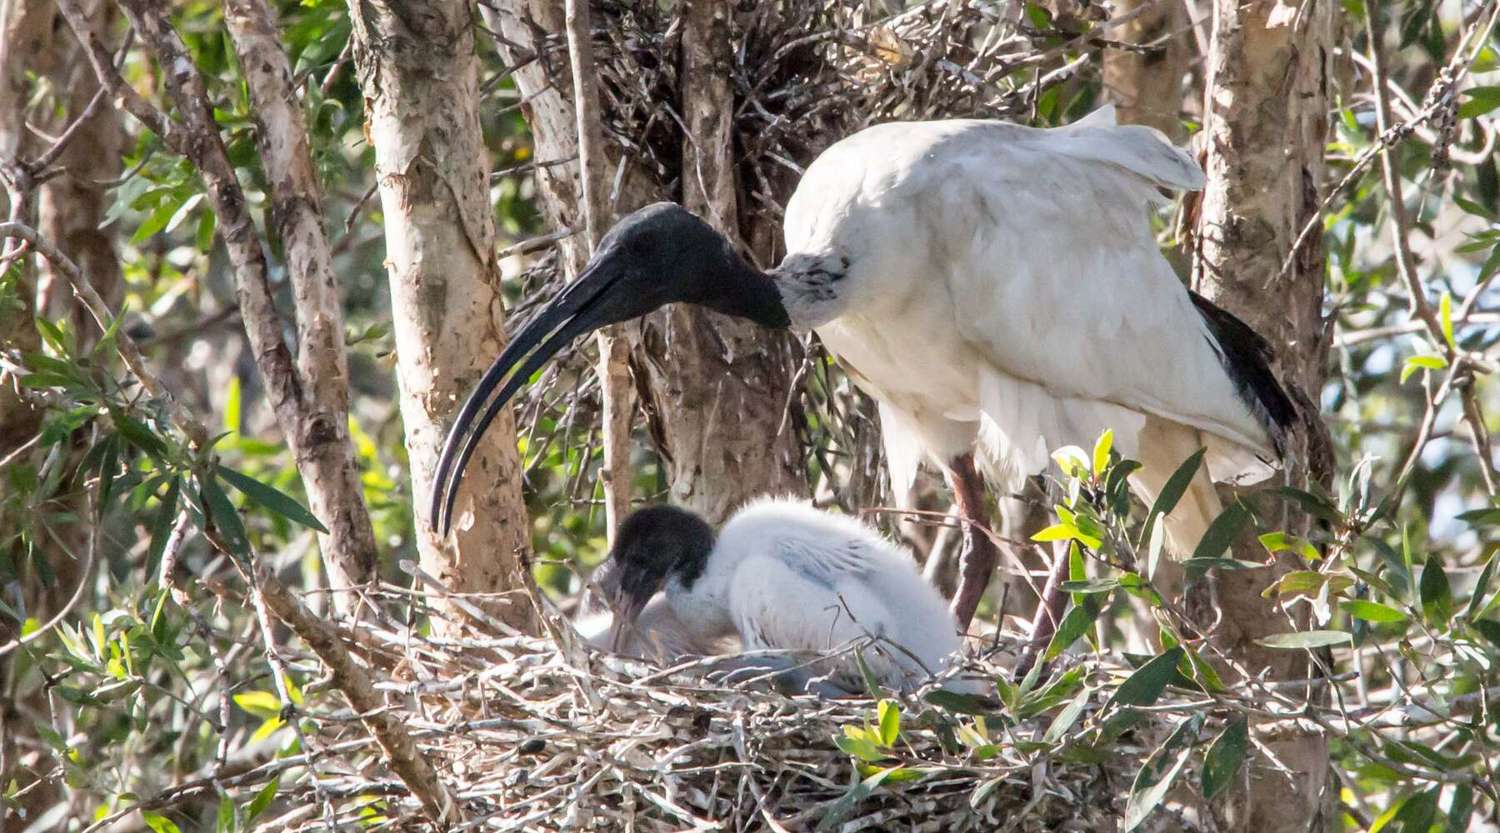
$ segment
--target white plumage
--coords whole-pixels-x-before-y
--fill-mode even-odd
[[[666,664],[692,657],[737,653],[741,648],[738,638],[732,635],[715,638],[699,638],[677,618],[664,594],[658,593],[646,603],[632,628],[622,634],[619,643],[611,645],[615,616],[608,610],[588,613],[575,620],[574,627],[585,640],[596,649],[611,651],[622,655]]]
[[[659,507],[636,513],[622,525],[604,584],[628,612],[620,587],[636,587],[640,593],[661,589],[677,625],[696,642],[737,639],[746,650],[780,650],[808,659],[811,673],[825,675],[844,690],[857,691],[864,688],[851,648],[858,647],[870,671],[885,685],[907,690],[947,668],[963,648],[955,622],[941,596],[918,574],[912,557],[862,523],[797,501],[764,499],[748,505],[727,521],[716,540],[683,532],[703,521],[681,510]],[[952,688],[983,691],[984,685],[954,680]],[[701,540],[702,545],[673,549],[682,540]],[[830,659],[816,659],[812,654],[834,654]]]
[[[1105,428],[1114,429],[1116,448],[1145,464],[1135,483],[1148,500],[1188,454],[1205,445],[1208,471],[1218,481],[1252,482],[1270,475],[1277,438],[1227,373],[1223,347],[1152,239],[1146,210],[1162,199],[1158,188],[1197,189],[1204,179],[1196,163],[1150,127],[1114,125],[1113,111],[1109,107],[1068,128],[1036,129],[1001,122],[968,120],[889,124],[872,127],[833,145],[810,166],[788,205],[785,225],[788,256],[777,273],[809,263],[847,263],[832,299],[787,306],[795,325],[810,327],[880,404],[887,455],[897,493],[909,485],[923,456],[939,465],[977,447],[992,480],[1005,489],[1046,468],[1051,451],[1063,445],[1090,446]],[[1219,509],[1210,484],[1204,477],[1167,527],[1177,550],[1191,549]]]
[[[1120,452],[1142,462],[1131,483],[1148,502],[1189,455],[1204,447],[1207,462],[1164,525],[1173,552],[1190,552],[1220,510],[1211,479],[1252,483],[1273,471],[1296,410],[1270,371],[1268,345],[1236,318],[1183,287],[1150,235],[1148,208],[1162,199],[1160,189],[1199,189],[1204,177],[1193,159],[1149,127],[1116,125],[1109,107],[1072,126],[1041,130],[995,121],[963,120],[887,124],[868,128],[833,145],[809,167],[786,209],[787,256],[766,273],[746,264],[726,237],[677,205],[656,203],[622,218],[601,242],[585,272],[520,331],[482,378],[459,414],[439,465],[432,513],[441,529],[451,520],[458,479],[480,433],[517,388],[551,355],[584,333],[677,302],[695,303],[768,326],[814,329],[860,387],[878,400],[893,484],[902,495],[923,459],[942,467],[950,479],[966,531],[963,582],[952,606],[967,626],[997,554],[979,530],[987,521],[972,454],[994,484],[1012,490],[1021,478],[1045,471],[1050,452],[1063,445],[1089,446],[1108,427]]]

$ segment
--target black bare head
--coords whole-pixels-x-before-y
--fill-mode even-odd
[[[433,527],[445,536],[450,526],[454,497],[466,465],[481,435],[519,387],[551,357],[580,336],[607,325],[634,319],[674,302],[695,303],[769,327],[782,328],[791,324],[773,280],[743,261],[727,238],[683,208],[673,203],[656,203],[625,216],[605,235],[584,271],[526,324],[479,380],[453,423],[437,468],[430,517]],[[499,386],[501,391],[486,405],[489,395]]]
[[[702,574],[715,543],[713,530],[704,519],[691,512],[671,506],[657,506],[638,510],[623,521],[617,533],[615,543],[607,559],[597,572],[595,578],[614,611],[611,645],[616,644],[636,621],[645,605],[673,577],[686,587],[691,587]]]

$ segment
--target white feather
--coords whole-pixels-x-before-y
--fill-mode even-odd
[[[979,446],[988,470],[1006,486],[1046,469],[1049,452],[1063,445],[1089,446],[1105,428],[1113,428],[1121,453],[1135,454],[1148,416],[1201,431],[1213,477],[1248,482],[1268,475],[1273,442],[1226,372],[1214,338],[1150,233],[1148,207],[1160,199],[1158,187],[1199,188],[1204,177],[1193,159],[1151,128],[1115,125],[1107,110],[1071,126],[1047,130],[990,121],[964,120],[891,124],[869,128],[834,145],[811,165],[786,209],[788,260],[798,262],[847,257],[852,265],[838,285],[838,301],[804,315],[790,308],[794,324],[813,327],[864,388],[882,402],[883,423],[889,418],[942,462]],[[900,443],[887,443],[894,483],[909,477],[914,453]]]
[[[855,519],[817,510],[804,502],[768,499],[749,504],[725,524],[703,573],[690,588],[669,581],[666,594],[680,620],[696,633],[717,633],[727,624],[737,632],[746,649],[776,649],[798,652],[830,652],[874,639],[862,652],[868,667],[885,686],[912,688],[929,674],[943,671],[962,648],[962,639],[941,595],[919,575],[912,556]],[[818,666],[846,688],[858,691],[864,687],[851,654]],[[982,689],[966,681],[954,681],[955,689]]]

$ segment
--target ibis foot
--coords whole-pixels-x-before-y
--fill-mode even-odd
[[[967,630],[983,596],[999,559],[999,551],[990,534],[988,512],[984,502],[984,484],[974,465],[972,453],[953,458],[946,474],[958,508],[963,530],[963,545],[960,557],[960,576],[958,588],[950,606],[961,632]]]

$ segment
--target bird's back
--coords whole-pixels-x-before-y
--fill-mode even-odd
[[[889,542],[872,529],[854,519],[817,510],[806,503],[768,499],[748,506],[724,525],[715,552],[715,560],[723,558],[722,573],[731,614],[747,648],[760,647],[800,651],[824,651],[873,638],[875,642],[863,652],[868,665],[889,684],[915,680],[945,667],[944,658],[963,647],[954,621],[939,593],[922,578],[909,554]],[[846,681],[861,687],[851,662],[844,664]]]
[[[840,288],[843,315],[815,329],[880,399],[920,418],[973,423],[1011,478],[1045,469],[1049,451],[1064,444],[1090,445],[1104,428],[1113,428],[1122,454],[1135,454],[1135,436],[1154,415],[1205,433],[1211,470],[1218,480],[1250,479],[1267,475],[1280,425],[1263,412],[1248,387],[1230,377],[1237,365],[1159,250],[1149,230],[1148,207],[1161,199],[1160,188],[1200,188],[1204,177],[1194,160],[1149,127],[1116,125],[1107,109],[1067,128],[1039,129],[992,121],[964,120],[889,124],[869,128],[834,145],[810,166],[786,210],[788,261],[805,252],[836,253],[852,262]]]

